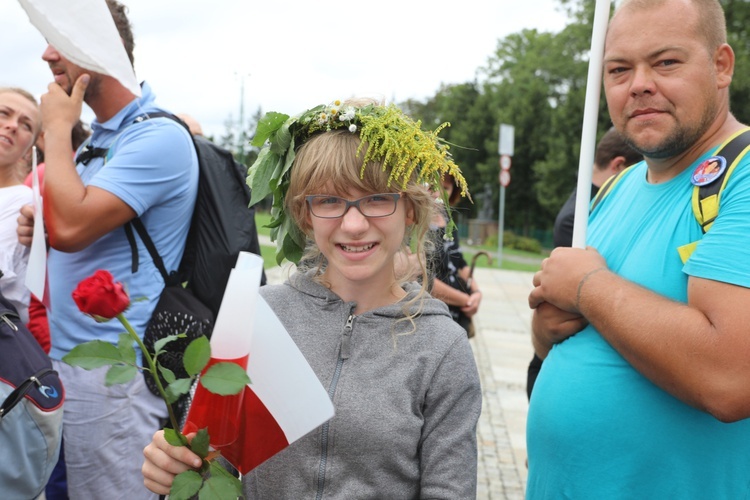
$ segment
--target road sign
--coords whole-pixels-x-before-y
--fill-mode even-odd
[[[506,187],[510,184],[511,176],[509,170],[501,170],[499,176],[499,181],[501,185],[501,186]]]
[[[499,130],[498,147],[498,154],[502,155],[506,155],[513,156],[514,152],[514,126],[507,124],[500,124]]]
[[[501,155],[500,158],[500,166],[502,170],[509,170],[511,166],[511,157],[508,155]]]

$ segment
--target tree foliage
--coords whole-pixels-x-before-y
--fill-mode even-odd
[[[460,203],[458,217],[459,223],[478,216],[481,210],[489,208],[496,218],[499,196],[498,133],[501,122],[515,127],[515,149],[511,168],[512,181],[505,194],[505,226],[526,235],[537,229],[551,229],[555,215],[576,185],[578,171],[584,104],[595,0],[557,0],[568,16],[568,25],[557,33],[523,30],[499,40],[486,65],[477,69],[478,78],[470,82],[441,86],[434,96],[423,101],[409,100],[399,104],[404,111],[423,122],[423,128],[433,129],[445,121],[452,124],[440,134],[451,144],[451,152],[464,174],[474,198],[473,204],[466,200]],[[736,67],[730,94],[732,112],[744,123],[750,123],[750,5],[747,0],[720,0],[726,14],[729,43],[735,50]],[[246,124],[241,124],[229,117],[220,144],[233,152],[240,162],[250,165],[258,153],[249,143],[262,114],[259,108]],[[602,94],[598,115],[597,140],[611,124]],[[483,193],[488,186],[491,191],[490,207],[483,206]]]
[[[450,144],[450,150],[456,162],[460,166],[472,193],[477,194],[485,184],[496,183],[496,174],[488,164],[488,161],[497,161],[495,156],[489,157],[486,146],[486,130],[493,128],[493,120],[486,110],[486,98],[480,92],[476,83],[471,82],[457,85],[442,86],[434,97],[422,102],[411,100],[401,104],[402,109],[413,117],[422,120],[422,128],[433,130],[445,121],[452,125],[439,134]],[[476,208],[467,199],[459,204],[459,217],[464,218],[476,215]]]
[[[515,126],[515,143],[511,185],[506,189],[505,226],[529,235],[533,229],[550,229],[556,213],[575,187],[578,169],[584,104],[595,0],[559,0],[569,19],[567,26],[558,33],[523,30],[499,40],[486,65],[478,69],[478,81],[455,85],[443,85],[435,95],[424,102],[408,101],[402,105],[407,112],[433,126],[448,120],[452,125],[445,134],[450,142],[467,148],[453,147],[451,151],[464,172],[472,192],[481,193],[486,185],[492,186],[495,207],[499,196],[497,143],[499,124],[506,123]],[[750,123],[750,15],[750,3],[745,0],[720,0],[726,13],[729,42],[736,54],[736,68],[730,94],[732,112],[744,123]],[[597,140],[611,125],[603,95],[599,105]],[[465,205],[467,216],[476,217],[481,206]]]
[[[742,123],[750,124],[750,3],[746,0],[721,0],[726,15],[728,36],[728,43],[733,47],[736,59],[735,64],[735,70],[730,93],[730,106],[733,113]]]

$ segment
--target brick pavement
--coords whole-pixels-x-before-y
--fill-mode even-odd
[[[527,304],[527,297],[531,287],[532,273],[476,268],[475,277],[483,295],[482,305],[475,319],[477,334],[471,341],[479,369],[483,392],[483,408],[478,427],[478,499],[492,499],[523,500],[527,475],[525,429],[528,404],[525,391],[527,367],[533,353],[529,330],[531,312]]]

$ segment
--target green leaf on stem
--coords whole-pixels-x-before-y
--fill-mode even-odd
[[[162,351],[165,345],[177,339],[186,337],[185,333],[177,335],[169,335],[161,339],[157,340],[154,344],[154,352],[157,356]]]
[[[201,458],[205,459],[209,452],[209,436],[207,428],[204,428],[199,430],[193,438],[190,444],[191,450]]]
[[[116,346],[110,343],[99,340],[95,340],[78,345],[75,347],[66,355],[61,359],[65,362],[73,366],[78,366],[88,370],[104,366],[125,362],[120,352]]]
[[[201,336],[190,342],[190,343],[184,351],[183,362],[186,372],[191,376],[199,374],[208,363],[211,355],[210,343],[206,336]]]
[[[110,367],[105,376],[105,384],[107,387],[114,385],[128,382],[134,378],[138,372],[138,369],[132,365],[117,364]]]
[[[123,333],[119,335],[117,347],[123,361],[134,366],[135,366],[136,362],[136,355],[133,338],[131,337],[129,333]]]
[[[172,384],[176,380],[176,376],[175,376],[173,371],[159,364],[158,363],[157,367],[162,376],[168,384]]]
[[[233,480],[237,481],[237,485],[241,488],[241,481],[237,478],[220,464],[220,463],[216,461],[212,461],[209,465],[209,470],[212,476],[221,476],[233,479]]]
[[[232,395],[240,393],[250,381],[245,369],[234,363],[228,362],[220,362],[210,367],[199,379],[201,384],[208,390],[213,393],[221,395]]]
[[[188,500],[199,492],[203,483],[203,477],[197,472],[192,470],[188,470],[176,476],[170,490],[169,496],[170,500]]]
[[[164,430],[164,435],[165,439],[170,445],[175,446],[186,446],[189,444],[187,438],[181,433],[171,428],[167,427]]]
[[[251,144],[259,148],[263,146],[266,140],[272,135],[277,132],[282,125],[289,119],[289,115],[276,112],[267,112],[257,124],[256,127],[255,135]]]
[[[181,395],[189,393],[192,383],[192,378],[184,378],[182,379],[178,379],[174,382],[169,384],[165,390],[169,404],[171,404],[177,401]]]
[[[199,500],[237,498],[242,496],[242,485],[240,480],[232,475],[215,461],[210,463],[210,476],[204,483],[199,494]]]

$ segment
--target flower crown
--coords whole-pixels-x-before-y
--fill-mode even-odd
[[[468,187],[459,167],[453,162],[447,143],[437,135],[450,123],[443,123],[433,132],[421,130],[421,121],[413,121],[393,104],[386,106],[371,104],[359,107],[335,101],[329,105],[319,105],[293,117],[278,112],[268,112],[258,123],[251,145],[263,148],[249,170],[247,182],[252,190],[251,207],[269,195],[273,195],[270,227],[272,240],[277,242],[276,261],[280,264],[285,259],[297,263],[302,256],[307,238],[285,213],[284,200],[290,181],[290,174],[297,148],[315,134],[338,129],[347,129],[352,133],[359,133],[361,143],[357,151],[358,158],[364,151],[361,176],[370,160],[380,162],[384,171],[389,171],[388,185],[405,187],[416,169],[418,181],[443,193],[445,205],[449,206],[440,180],[447,172],[453,176],[462,196],[469,197]],[[445,232],[450,235],[456,224],[450,219]]]

